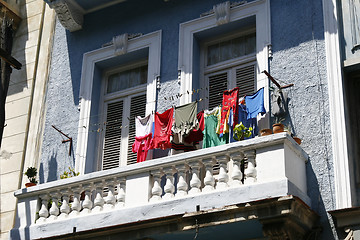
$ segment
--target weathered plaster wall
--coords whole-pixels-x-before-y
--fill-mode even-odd
[[[307,172],[308,194],[312,201],[312,207],[321,217],[321,224],[323,228],[322,239],[329,239],[333,238],[328,220],[326,211],[331,210],[335,208],[333,160],[331,142],[331,132],[329,114],[329,101],[326,72],[325,50],[322,9],[321,1],[306,1],[296,2],[292,1],[272,0],[271,5],[273,59],[270,62],[270,71],[273,76],[281,81],[282,85],[293,83],[294,86],[283,91],[289,94],[289,110],[290,116],[285,123],[290,125],[294,133],[302,139],[302,148],[311,156],[307,165]]]
[[[179,89],[177,78],[178,44],[179,24],[199,17],[200,13],[210,10],[213,5],[223,1],[174,1],[158,3],[143,6],[134,10],[134,5],[129,2],[94,13],[85,16],[84,29],[73,33],[66,32],[58,23],[55,34],[55,45],[52,57],[52,64],[47,97],[47,106],[46,123],[41,162],[41,182],[54,181],[69,166],[73,166],[75,158],[67,156],[69,144],[61,144],[62,136],[51,127],[52,123],[74,139],[73,147],[76,148],[76,139],[78,128],[78,101],[82,62],[82,57],[84,53],[101,47],[105,43],[111,41],[112,37],[124,33],[147,33],[162,29],[161,88],[159,93],[157,110],[161,112],[179,101],[162,101],[163,97],[177,93]],[[312,208],[320,214],[323,229],[322,233],[322,239],[334,239],[326,211],[334,208],[333,163],[330,137],[331,133],[329,118],[329,107],[325,60],[322,7],[320,0],[316,1],[311,0],[301,1],[271,0],[271,21],[273,57],[270,61],[270,73],[283,84],[294,83],[294,87],[286,90],[290,98],[289,107],[290,117],[287,121],[291,126],[296,135],[303,140],[302,147],[310,156],[310,160],[307,166],[308,194],[312,200]]]

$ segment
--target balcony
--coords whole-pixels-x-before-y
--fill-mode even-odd
[[[11,231],[12,238],[36,239],[40,238],[80,236],[90,239],[98,234],[119,237],[126,239],[140,238],[167,239],[178,236],[192,239],[199,231],[210,240],[212,231],[226,234],[230,232],[223,227],[232,225],[243,230],[243,238],[267,238],[285,231],[290,239],[301,239],[291,231],[304,236],[310,231],[316,219],[316,215],[310,208],[311,204],[307,192],[305,165],[308,157],[299,145],[286,133],[280,133],[201,150],[165,157],[127,166],[47,183],[16,191],[15,195],[18,199],[16,227]]]

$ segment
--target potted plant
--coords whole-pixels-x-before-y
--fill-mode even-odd
[[[272,129],[270,129],[264,128],[266,129],[261,129],[260,132],[260,136],[264,136],[273,134]]]
[[[291,130],[290,126],[286,126],[284,129],[284,131],[288,133],[295,141],[296,142],[300,145],[302,140],[299,138],[295,136],[294,135],[291,131]]]
[[[242,122],[238,123],[240,124],[235,125],[234,129],[234,133],[233,135],[234,139],[238,141],[242,140],[251,136],[253,128],[251,127],[248,128],[244,126]]]
[[[23,174],[27,176],[30,182],[29,183],[25,183],[25,186],[28,187],[35,186],[37,183],[36,177],[37,173],[37,169],[34,167],[28,167],[26,172]]]
[[[276,119],[275,121],[276,123],[272,125],[273,129],[273,133],[275,134],[276,133],[284,132],[284,125],[282,123],[285,119],[286,118],[281,118],[276,116],[275,119]]]
[[[64,173],[60,175],[60,179],[64,179],[72,177],[77,176],[81,173],[77,172],[74,172],[76,171],[72,168],[70,167],[68,167],[69,171],[64,170],[66,171],[62,172]]]

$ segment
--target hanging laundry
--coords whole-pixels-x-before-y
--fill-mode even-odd
[[[210,111],[211,110],[204,110],[204,118],[208,116],[213,115],[217,117],[218,121],[218,123],[216,129],[216,133],[219,133],[220,129],[221,113],[221,107],[219,106],[214,108]],[[227,129],[228,132],[228,126],[226,123],[224,126],[224,129]]]
[[[143,118],[142,118],[139,116],[135,117],[136,136],[137,137],[139,137],[147,135],[150,133],[152,133],[153,125],[153,114],[149,114],[149,115]]]
[[[218,133],[220,134],[228,132],[228,129],[224,128],[224,125],[226,125],[226,120],[230,113],[230,109],[232,109],[234,114],[234,124],[238,124],[238,107],[239,93],[239,89],[240,88],[236,87],[231,90],[227,90],[223,92],[223,100],[222,104],[221,115],[220,128]]]
[[[192,151],[197,149],[196,144],[198,144],[198,142],[190,142],[192,143],[182,142],[180,140],[180,134],[174,132],[173,137],[171,144],[172,145],[171,147],[175,152],[172,153],[175,154],[180,153],[176,151],[186,152],[191,151]]]
[[[218,125],[218,117],[214,115],[210,115],[203,118],[205,119],[205,123],[203,143],[203,148],[205,148],[227,144],[229,141],[229,137],[228,133],[226,133],[221,137],[216,133],[216,129]]]
[[[254,94],[250,96],[246,96],[245,99],[247,115],[247,119],[256,118],[259,113],[263,114],[267,112],[266,111],[264,105],[264,88],[261,88]]]
[[[180,135],[180,139],[179,139],[182,143],[182,137],[188,135],[190,131],[198,126],[198,122],[196,117],[197,113],[197,102],[194,102],[187,104],[177,107],[175,107],[175,120],[173,130],[174,133],[179,133]]]
[[[154,148],[159,148],[165,150],[163,149],[171,148],[170,135],[171,137],[171,130],[173,122],[173,116],[174,110],[175,109],[171,108],[167,110],[164,113],[160,114],[156,111],[155,116],[154,124],[155,122],[154,137],[153,141],[154,143]]]
[[[204,111],[202,111],[197,114],[197,118],[199,125],[198,124],[198,129],[194,129],[190,131],[189,135],[185,137],[184,141],[187,143],[189,143],[198,142],[203,140],[203,131],[205,127],[204,116]]]
[[[244,138],[247,139],[254,138],[257,133],[257,122],[256,118],[247,119],[247,115],[246,106],[242,104],[239,104],[239,117],[238,119],[239,123],[242,122],[244,126],[248,128],[252,127],[252,135],[248,138]],[[233,121],[233,114],[231,110],[229,119],[230,131],[230,143],[236,141],[233,137],[233,129],[235,125]]]
[[[146,135],[141,137],[135,137],[135,141],[132,146],[132,151],[137,153],[137,162],[141,162],[145,161],[149,150],[152,149],[153,149],[153,142],[152,133],[150,133]]]

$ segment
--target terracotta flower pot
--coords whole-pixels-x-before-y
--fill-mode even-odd
[[[301,139],[297,137],[293,137],[294,140],[300,145],[302,140]]]
[[[25,183],[26,188],[34,186],[36,186],[36,183],[28,182],[30,183]]]
[[[284,132],[284,125],[280,123],[275,123],[277,124],[273,124],[273,133],[277,133]]]
[[[261,137],[262,136],[271,135],[272,134],[272,130],[270,129],[261,129],[260,132]]]

